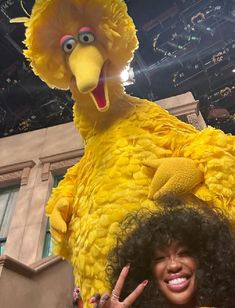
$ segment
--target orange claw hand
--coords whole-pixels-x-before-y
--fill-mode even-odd
[[[149,193],[148,198],[154,200],[158,199],[158,198],[168,194],[175,194],[179,195],[191,192],[199,183],[203,181],[203,174],[198,168],[194,161],[188,158],[180,157],[171,157],[169,158],[165,158],[153,160],[148,160],[144,162],[145,166],[156,169],[154,176],[150,185]]]
[[[50,224],[53,237],[56,241],[60,242],[61,240],[61,236],[62,236],[66,233],[67,229],[67,225],[70,220],[71,216],[71,210],[70,199],[65,197],[60,199],[56,202],[56,203],[50,215]]]

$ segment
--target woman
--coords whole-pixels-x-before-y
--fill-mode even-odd
[[[122,226],[122,230],[117,246],[110,255],[108,271],[113,289],[111,299],[108,299],[108,295],[104,295],[101,300],[92,298],[97,307],[117,308],[130,306],[134,308],[171,308],[175,307],[192,308],[209,306],[224,307],[228,308],[235,307],[235,246],[229,222],[219,210],[212,209],[198,200],[191,203],[174,199],[167,203],[160,212],[146,215],[146,211],[141,211],[126,218]],[[122,241],[123,237],[127,240]]]

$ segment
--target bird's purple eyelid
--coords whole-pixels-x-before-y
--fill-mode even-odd
[[[72,35],[64,35],[60,40],[60,46],[64,46],[63,45],[68,39],[72,39],[75,37]]]
[[[84,27],[83,27],[79,29],[79,34],[84,33],[93,33],[94,35],[94,30],[90,27],[86,27],[88,26]]]

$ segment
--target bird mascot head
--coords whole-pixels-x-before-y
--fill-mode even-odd
[[[105,111],[109,109],[110,99],[109,87],[111,87],[113,79],[117,83],[120,73],[128,64],[132,60],[134,51],[138,45],[134,23],[128,14],[125,2],[121,0],[37,0],[33,8],[30,19],[25,24],[27,29],[25,44],[28,49],[24,51],[26,56],[30,61],[34,72],[51,87],[66,89],[70,88],[80,98],[88,94],[99,111]]]

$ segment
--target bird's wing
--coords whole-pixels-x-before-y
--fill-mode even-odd
[[[214,201],[215,204],[226,209],[235,208],[235,136],[227,135],[220,130],[209,127],[197,133],[197,137],[192,139],[191,142],[182,146],[179,152],[182,156],[193,159],[198,165],[200,169],[204,174],[204,183],[196,192],[197,196],[207,201]]]
[[[157,158],[168,157],[183,157],[192,159],[196,164],[204,176],[204,181],[199,185],[195,191],[196,195],[203,200],[213,202],[218,206],[232,213],[232,208],[234,208],[234,218],[235,216],[235,137],[231,135],[226,134],[220,130],[210,127],[206,128],[201,131],[196,130],[193,126],[183,122],[171,115],[160,107],[145,100],[142,108],[141,106],[137,116],[142,128],[146,129],[154,135],[156,146],[169,150],[169,154]],[[138,99],[135,100],[138,106]]]

